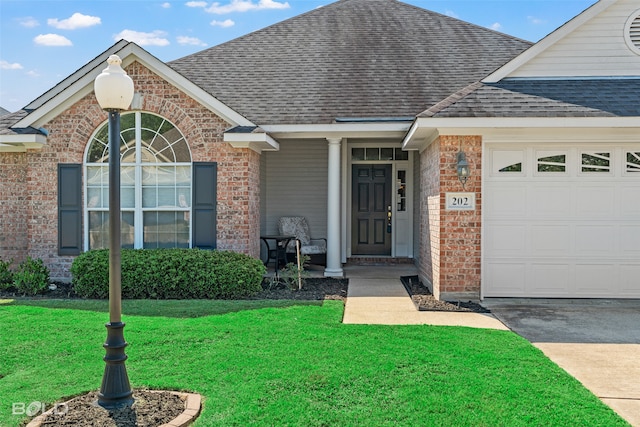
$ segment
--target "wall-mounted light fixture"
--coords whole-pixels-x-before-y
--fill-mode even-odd
[[[465,152],[461,151],[457,152],[457,174],[458,178],[462,184],[463,189],[470,175],[470,168],[466,158]]]

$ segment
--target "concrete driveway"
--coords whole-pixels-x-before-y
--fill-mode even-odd
[[[531,342],[553,361],[577,379],[588,389],[619,414],[633,426],[640,427],[640,300],[601,300],[487,298],[482,303],[500,320],[508,327]]]

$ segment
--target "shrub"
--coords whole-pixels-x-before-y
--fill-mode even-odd
[[[152,298],[159,299],[232,299],[250,296],[260,291],[265,268],[261,261],[240,253],[224,251],[212,251],[196,249],[123,249],[121,253],[121,276],[122,298],[134,299]],[[71,268],[74,291],[80,296],[86,298],[107,298],[109,278],[109,251],[105,249],[87,251],[75,258]]]
[[[13,275],[13,286],[21,293],[29,295],[35,295],[44,291],[48,288],[49,282],[49,271],[41,259],[34,259],[28,256],[25,261],[19,264]]]
[[[14,260],[4,261],[0,260],[0,291],[6,290],[13,285],[13,274],[10,267]]]

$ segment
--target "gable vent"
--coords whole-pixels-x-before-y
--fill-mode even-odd
[[[627,23],[625,30],[626,41],[630,49],[636,53],[636,54],[640,54],[640,9],[632,14]]]

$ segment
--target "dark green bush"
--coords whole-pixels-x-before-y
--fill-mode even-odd
[[[34,259],[28,256],[25,261],[19,264],[17,268],[13,273],[13,285],[17,290],[19,292],[29,295],[34,295],[46,291],[49,285],[49,271],[41,259]]]
[[[4,261],[0,260],[0,291],[6,290],[13,285],[13,274],[10,267],[14,260]]]
[[[260,291],[265,268],[261,261],[239,253],[224,251],[213,251],[194,249],[123,249],[121,253],[121,275],[122,297],[130,299],[234,299],[250,296]],[[87,251],[75,258],[71,268],[73,289],[78,295],[85,298],[107,298],[109,278],[109,251],[105,249]]]

